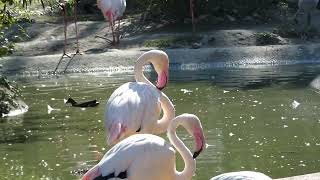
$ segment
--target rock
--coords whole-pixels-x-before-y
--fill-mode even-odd
[[[197,49],[201,47],[201,43],[193,43],[192,46],[193,49]]]
[[[20,96],[19,89],[12,86],[9,82],[6,77],[2,76],[0,76],[0,117],[11,116],[13,116],[27,112],[28,108],[28,106],[18,97]]]
[[[212,43],[217,40],[216,39],[214,36],[210,36],[208,39],[208,43]]]

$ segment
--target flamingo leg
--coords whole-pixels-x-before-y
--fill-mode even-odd
[[[300,9],[297,9],[299,10],[295,13],[294,17],[294,21],[297,25],[298,23],[298,18],[297,20],[299,13],[300,15]]]
[[[117,35],[117,44],[119,44],[120,34],[120,18],[118,21]]]
[[[66,11],[66,7],[65,0],[62,5],[61,4],[63,11],[63,15],[64,19],[63,17],[64,25],[64,42],[63,53],[54,71],[54,73],[56,72],[62,60],[62,59],[66,58],[64,57],[71,58],[71,56],[70,56],[66,53],[67,39],[67,22]]]
[[[192,29],[193,33],[195,33],[195,29],[194,14],[194,0],[190,0],[190,12],[192,20]]]
[[[310,27],[311,23],[311,12],[308,12],[307,17],[307,26]]]
[[[116,43],[115,38],[115,34],[114,25],[114,21],[112,20],[111,22],[110,20],[110,24],[112,33],[113,39],[111,43],[113,45]]]
[[[77,4],[78,4],[77,0],[75,0],[74,11],[74,19],[75,25],[76,37],[76,41],[77,47],[75,55],[78,54],[80,54],[81,56],[79,45],[78,34],[77,19]]]

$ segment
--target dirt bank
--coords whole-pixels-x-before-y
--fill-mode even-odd
[[[149,46],[161,46],[169,55],[172,64],[180,65],[190,63],[215,63],[222,62],[236,65],[247,64],[276,64],[280,61],[283,62],[307,61],[312,62],[320,60],[320,20],[320,10],[313,13],[312,27],[318,32],[313,34],[309,38],[302,33],[294,36],[282,37],[274,32],[286,23],[291,24],[291,15],[288,15],[287,21],[283,21],[259,23],[253,18],[249,18],[248,22],[229,22],[225,24],[215,24],[211,21],[203,22],[198,26],[198,30],[195,35],[190,32],[191,24],[178,25],[171,25],[167,22],[157,23],[139,23],[138,18],[134,16],[128,16],[122,23],[122,36],[121,43],[115,47],[107,43],[105,39],[99,38],[96,36],[103,36],[107,33],[106,37],[110,38],[111,36],[107,23],[103,21],[86,21],[84,17],[79,23],[79,35],[80,49],[83,55],[77,56],[71,61],[65,58],[57,69],[57,72],[86,72],[117,71],[128,69],[123,67],[132,66],[137,57],[145,50],[159,48]],[[53,73],[62,54],[64,41],[63,26],[61,19],[53,22],[38,20],[24,26],[29,37],[21,41],[16,43],[16,48],[12,56],[4,58],[0,60],[5,74],[42,74]],[[68,34],[67,53],[71,54],[76,51],[75,28],[74,23],[68,23]],[[303,15],[299,19],[300,24],[296,25],[297,29],[305,27]]]

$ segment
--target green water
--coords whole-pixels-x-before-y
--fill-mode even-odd
[[[197,158],[197,170],[193,180],[204,180],[223,172],[242,170],[255,170],[265,173],[274,178],[316,172],[320,170],[320,96],[317,89],[312,88],[308,85],[320,72],[320,67],[316,65],[305,66],[284,66],[276,68],[242,69],[222,69],[191,71],[170,71],[170,82],[164,91],[172,99],[178,114],[186,112],[198,115],[202,122],[209,147]],[[132,74],[128,74],[103,75],[73,75],[56,77],[34,78],[10,77],[19,83],[22,90],[24,99],[30,108],[28,112],[21,116],[12,118],[0,119],[0,179],[80,179],[74,171],[88,168],[97,162],[109,148],[105,144],[105,135],[103,123],[104,104],[115,88],[124,83],[133,80]],[[98,99],[101,103],[98,107],[84,109],[64,106],[63,101],[69,95],[80,101]],[[192,148],[192,140],[183,129],[179,129],[179,135],[190,148]],[[60,109],[47,114],[47,105]],[[301,104],[296,109],[291,106],[294,99]],[[179,158],[177,167],[181,170],[183,161]]]

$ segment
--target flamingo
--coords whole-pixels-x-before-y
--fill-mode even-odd
[[[106,105],[104,118],[105,126],[108,131],[107,137],[107,143],[111,145],[116,143],[122,139],[136,133],[144,133],[159,134],[165,132],[169,123],[175,116],[175,109],[169,98],[162,92],[160,90],[166,86],[168,79],[168,74],[169,58],[165,52],[158,50],[153,50],[146,52],[139,57],[135,64],[134,71],[136,82],[129,82],[122,85],[113,92]],[[156,86],[149,81],[143,74],[143,66],[147,63],[152,63],[158,75],[158,80]],[[163,116],[159,121],[158,118],[160,115],[161,108],[163,108]]]
[[[111,28],[113,39],[111,43],[112,44],[118,44],[119,42],[120,32],[119,34],[120,28],[120,19],[122,16],[125,10],[126,6],[126,0],[98,0],[97,5],[98,3],[98,8],[102,11],[104,18],[108,21]],[[115,22],[117,19],[118,21],[117,35],[116,36],[114,31]]]
[[[298,9],[295,15],[294,14],[294,19],[296,23],[298,22],[297,19],[298,14],[300,14],[302,12],[306,12],[307,14],[307,23],[309,27],[311,24],[311,12],[316,9],[319,2],[319,0],[299,0],[298,5]]]
[[[222,174],[214,177],[209,180],[273,180],[270,177],[264,174],[259,172],[249,171],[240,171],[238,172],[231,172]]]
[[[95,180],[102,179],[107,180],[113,178],[136,180],[191,180],[196,168],[196,163],[195,159],[203,149],[205,144],[205,140],[202,127],[199,118],[192,114],[183,114],[174,118],[169,125],[167,132],[167,135],[171,144],[167,143],[163,138],[150,134],[135,134],[123,140],[108,151],[100,162],[88,171],[82,178],[82,180]],[[192,155],[190,151],[176,135],[176,128],[181,124],[194,139],[196,147],[194,155]],[[175,160],[176,161],[174,148],[176,148],[184,161],[185,166],[182,172],[177,172]]]
[[[74,57],[75,56],[78,54],[81,55],[80,50],[78,36],[77,18],[77,6],[78,0],[74,0],[74,21],[75,25],[76,39],[76,45],[77,43],[76,51],[73,55],[72,57],[70,56],[66,53],[67,39],[67,20],[66,3],[69,1],[65,0],[59,0],[59,4],[63,12],[64,31],[64,44],[63,53],[54,71],[55,73],[58,68],[62,60],[65,57],[72,58],[71,59],[68,63],[64,71],[66,71],[67,68],[70,62]]]

